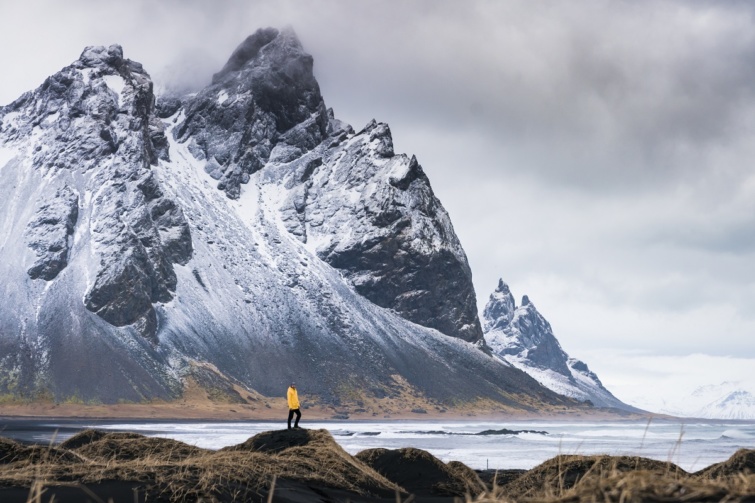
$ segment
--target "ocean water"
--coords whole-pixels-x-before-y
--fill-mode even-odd
[[[355,454],[364,449],[414,447],[428,451],[444,461],[460,461],[475,469],[529,469],[559,454],[599,454],[641,456],[674,463],[691,472],[727,459],[739,448],[755,449],[755,422],[678,422],[661,420],[634,422],[551,422],[547,421],[497,422],[307,422],[305,418],[300,425],[310,429],[323,428],[329,430],[337,442],[349,453]],[[205,448],[215,449],[240,443],[260,432],[285,427],[285,422],[160,422],[41,421],[33,423],[17,423],[0,426],[0,435],[43,443],[63,441],[81,429],[92,428],[136,432],[151,436],[167,437]]]

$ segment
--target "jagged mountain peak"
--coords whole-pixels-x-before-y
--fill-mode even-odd
[[[506,351],[515,354],[525,355],[531,362],[544,368],[552,369],[568,377],[570,373],[567,363],[568,356],[562,349],[560,344],[554,335],[550,324],[536,308],[534,304],[530,302],[529,297],[525,295],[522,299],[522,305],[515,309],[510,325],[511,333],[510,344]]]
[[[499,278],[499,281],[496,290],[493,292],[496,293],[509,294],[510,292],[510,288],[508,284],[501,278]]]
[[[74,61],[70,67],[79,71],[84,84],[89,84],[94,88],[101,85],[100,79],[111,93],[116,93],[119,103],[122,107],[137,106],[140,114],[146,116],[152,113],[154,105],[153,84],[150,77],[141,64],[124,57],[122,45],[114,44],[107,47],[103,46],[88,46],[82,52],[78,60]],[[57,75],[66,74],[66,69],[62,69]]]
[[[135,130],[154,128],[155,132],[161,132],[164,126],[151,118],[154,107],[154,99],[152,81],[139,63],[124,58],[121,46],[113,45],[109,47],[95,46],[86,47],[76,61],[46,79],[40,87],[23,95],[12,103],[0,109],[3,119],[0,126],[6,141],[12,141],[29,136],[35,128],[38,136],[50,136],[42,145],[53,144],[64,138],[75,147],[82,146],[85,151],[77,153],[77,157],[90,158],[100,152],[94,144],[72,134],[83,128],[70,129],[71,121],[85,122],[97,129],[106,145],[104,150],[112,150],[122,145],[112,134],[119,125],[126,125],[128,129]],[[153,139],[158,140],[159,146],[150,142],[146,147],[151,150],[150,162],[156,162],[157,151],[167,143],[163,137],[161,142],[157,133]],[[57,154],[52,160],[42,153],[46,160],[35,159],[35,163],[48,162],[59,165]],[[123,122],[134,120],[141,122],[127,125]]]
[[[495,291],[491,294],[483,312],[483,324],[485,333],[498,328],[503,328],[509,325],[513,317],[516,306],[514,298],[508,285],[500,278],[498,285]]]
[[[213,76],[212,84],[221,83],[230,74],[241,71],[245,71],[257,68],[284,70],[293,82],[300,79],[311,80],[312,56],[305,52],[301,43],[292,27],[286,27],[281,30],[270,27],[259,29],[254,33],[246,38],[234,51],[229,59],[221,70]]]
[[[194,156],[207,162],[205,170],[218,181],[217,185],[230,199],[239,199],[242,185],[248,183],[250,175],[257,172],[270,161],[289,162],[299,158],[319,145],[328,135],[329,116],[317,82],[313,73],[313,57],[305,52],[293,31],[269,28],[258,31],[246,39],[236,50],[225,66],[213,79],[213,83],[194,96],[185,98],[160,115],[176,113],[183,103],[183,121],[174,132],[176,139],[182,143],[191,140],[190,147]]]
[[[113,326],[139,325],[138,331],[147,339],[156,342],[157,319],[154,304],[171,300],[177,283],[173,263],[185,264],[190,258],[192,248],[189,228],[180,208],[163,194],[149,167],[168,158],[168,142],[164,133],[165,125],[154,116],[153,83],[141,64],[125,59],[120,45],[87,47],[76,61],[46,79],[40,87],[0,111],[0,131],[6,143],[20,153],[19,164],[13,173],[21,190],[28,189],[28,205],[8,207],[14,225],[25,225],[23,234],[26,246],[35,252],[36,260],[26,271],[34,281],[73,281],[68,272],[70,262],[77,269],[76,250],[90,250],[95,264],[71,291],[81,290],[85,307]],[[7,228],[10,235],[16,232],[14,228]]]
[[[597,406],[633,409],[621,402],[605,389],[595,373],[583,362],[568,356],[554,335],[551,325],[538,310],[527,295],[522,296],[521,305],[517,307],[509,286],[500,279],[497,288],[491,295],[483,313],[483,321],[485,329],[485,340],[494,353],[515,367],[528,373],[542,384],[557,392],[582,400],[588,400]]]
[[[79,60],[84,66],[92,67],[106,65],[117,67],[123,63],[123,50],[121,45],[114,44],[106,48],[103,46],[89,46],[84,49],[79,58]]]
[[[237,71],[243,67],[248,62],[256,57],[259,53],[260,49],[275,39],[279,34],[279,30],[275,28],[270,27],[258,29],[254,34],[250,35],[236,48],[223,68],[213,76],[213,83],[217,83],[223,77],[229,73]]]
[[[504,330],[511,327],[515,328],[519,336],[518,346],[522,349],[533,350],[537,347],[545,345],[555,346],[551,349],[557,351],[561,348],[553,336],[550,325],[540,313],[527,295],[522,296],[521,305],[517,306],[512,292],[508,284],[500,279],[497,288],[490,296],[483,312],[483,321],[485,332],[490,332],[496,330]]]

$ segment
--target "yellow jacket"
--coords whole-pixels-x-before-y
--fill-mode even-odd
[[[287,398],[289,409],[299,409],[300,407],[297,390],[295,388],[289,387],[287,393]]]

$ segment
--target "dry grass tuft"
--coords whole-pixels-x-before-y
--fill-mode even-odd
[[[179,461],[193,457],[201,456],[213,452],[170,439],[144,437],[144,436],[125,433],[109,433],[94,441],[82,445],[74,449],[76,453],[90,460],[106,462],[140,460],[144,461],[165,462]]]
[[[65,449],[35,445],[29,446],[23,445],[8,439],[0,438],[0,465],[10,464],[25,465],[30,465],[43,463],[66,464],[82,462],[82,458],[78,455]]]
[[[24,451],[26,447],[12,440],[4,438],[0,438],[0,464],[4,464],[11,463],[18,460]]]
[[[143,438],[143,435],[135,433],[126,433],[110,432],[92,429],[88,429],[80,432],[59,444],[59,448],[74,450],[102,439],[106,437],[122,439],[134,439]]]

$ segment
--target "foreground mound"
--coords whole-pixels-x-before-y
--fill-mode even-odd
[[[331,448],[336,448],[345,453],[335,441],[327,430],[322,429],[318,430],[296,429],[282,430],[263,432],[256,435],[241,444],[220,449],[221,452],[225,451],[230,452],[240,451],[257,452],[261,452],[274,454],[293,447],[316,446]]]
[[[711,467],[711,474],[724,472],[737,477],[723,478],[713,478],[700,473],[691,475],[674,464],[638,457],[614,456],[558,456],[526,472],[502,487],[496,487],[477,501],[494,502],[528,501],[567,502],[650,502],[727,501],[746,502],[755,501],[755,475],[748,474],[746,452],[740,451],[727,461]]]
[[[441,495],[454,496],[477,495],[486,489],[473,470],[459,462],[453,462],[446,464],[428,452],[414,448],[405,448],[393,450],[378,448],[363,451],[357,454],[356,458],[368,465],[391,481],[409,492],[418,496]]]
[[[133,433],[124,433],[116,432],[110,433],[94,430],[86,430],[63,442],[60,446],[74,451],[88,460],[108,462],[136,460],[149,461],[177,461],[209,454],[213,452],[170,439],[148,437]]]
[[[602,479],[608,474],[641,471],[657,475],[686,475],[685,471],[673,464],[640,457],[627,457],[560,455],[541,464],[516,479],[506,486],[506,493],[514,498],[524,497],[543,496],[572,488],[580,482],[590,478]]]
[[[25,465],[39,463],[54,463],[58,464],[75,463],[83,461],[78,455],[61,448],[49,447],[49,448],[36,445],[30,446],[23,445],[9,439],[4,438],[0,438],[0,466],[12,464],[21,464]]]
[[[79,434],[53,449],[38,446],[28,447],[6,439],[0,439],[0,463],[4,464],[0,476],[0,501],[22,501],[44,481],[46,499],[56,494],[56,502],[79,501],[84,497],[83,486],[103,500],[126,501],[267,501],[267,494],[275,487],[275,501],[339,500],[394,497],[401,489],[366,465],[346,453],[325,430],[301,430],[270,432],[258,435],[242,444],[217,451],[210,451],[169,439],[153,438],[131,433],[111,433],[89,430]],[[270,448],[270,440],[276,447]]]
[[[281,478],[295,480],[312,480],[330,487],[343,489],[364,495],[369,494],[388,496],[394,496],[400,488],[368,466],[350,455],[336,442],[328,431],[323,429],[316,430],[295,429],[265,432],[258,434],[241,444],[221,449],[213,458],[216,463],[224,462],[233,463],[238,457],[253,456],[269,460],[271,469]]]
[[[735,454],[726,461],[712,465],[695,473],[697,477],[714,479],[730,477],[738,477],[742,475],[748,475],[755,474],[755,450],[747,449],[739,449]]]

